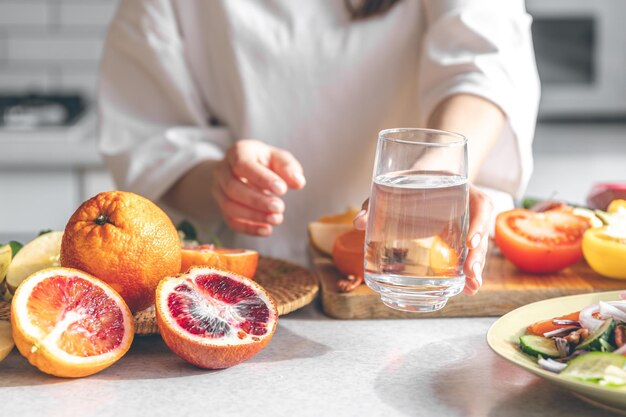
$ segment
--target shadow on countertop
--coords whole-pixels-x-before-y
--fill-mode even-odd
[[[26,361],[16,349],[0,364],[0,388],[44,385],[51,384],[70,383],[81,380],[104,381],[129,380],[142,380],[176,378],[222,373],[229,370],[208,370],[195,367],[177,356],[164,343],[159,335],[153,336],[136,336],[128,353],[115,364],[101,372],[81,379],[65,379],[44,374]],[[236,369],[240,367],[255,364],[268,363],[321,356],[330,351],[327,346],[302,337],[279,325],[274,336],[266,348],[245,363],[229,369]]]
[[[593,406],[568,391],[541,379],[503,360],[490,350],[484,336],[471,336],[460,345],[458,340],[452,338],[424,345],[389,362],[377,378],[377,393],[382,401],[408,416],[422,416],[424,411],[438,407],[446,416],[481,417],[507,417],[548,416],[589,417],[594,416],[609,417],[626,415]]]

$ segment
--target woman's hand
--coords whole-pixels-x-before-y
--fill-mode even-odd
[[[470,222],[467,238],[468,254],[464,266],[464,271],[466,275],[466,283],[464,292],[470,295],[474,295],[482,285],[482,272],[484,268],[489,242],[489,231],[493,209],[493,205],[490,198],[473,186],[470,186],[469,202]]]
[[[470,186],[469,197],[469,201],[470,223],[467,238],[468,254],[464,266],[464,271],[466,275],[466,283],[464,291],[466,294],[473,295],[478,291],[482,284],[482,272],[484,267],[489,241],[489,230],[493,207],[491,200],[483,193],[473,186]],[[364,230],[367,223],[367,211],[369,203],[369,199],[363,202],[362,211],[358,213],[354,220],[354,225],[357,229]]]
[[[268,145],[256,140],[247,139],[238,141],[229,148],[224,159],[213,168],[212,194],[228,226],[237,232],[258,236],[270,236],[274,226],[282,223],[285,204],[280,197],[290,189],[302,189],[306,183],[301,165],[291,153]]]

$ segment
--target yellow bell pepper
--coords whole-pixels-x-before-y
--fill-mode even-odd
[[[620,213],[620,217],[622,212],[626,214],[626,200],[622,199],[617,199],[612,201],[609,205],[607,210],[608,212],[613,214],[618,213]]]
[[[602,227],[588,229],[584,234],[582,243],[582,247],[584,258],[592,269],[598,273],[607,277],[621,279],[626,279],[626,200],[614,200],[609,206],[607,210],[609,214],[601,213],[601,217],[607,224]]]

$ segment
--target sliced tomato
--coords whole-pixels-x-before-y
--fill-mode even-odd
[[[563,206],[552,208],[546,211],[559,211],[571,214],[586,222],[589,227],[593,228],[597,227],[601,227],[603,224],[602,220],[595,214],[597,213],[592,210],[580,207],[574,207],[567,205]]]
[[[495,242],[504,256],[520,269],[532,273],[549,273],[558,271],[575,263],[582,257],[581,243],[583,234],[590,227],[588,222],[572,214],[558,210],[552,210],[540,213],[524,209],[513,209],[498,215],[496,220],[495,235]]]

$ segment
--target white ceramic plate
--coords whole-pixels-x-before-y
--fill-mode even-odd
[[[516,309],[503,316],[492,325],[487,334],[487,341],[489,345],[498,355],[530,372],[580,395],[597,403],[626,410],[626,387],[611,388],[564,378],[556,374],[541,369],[533,359],[520,351],[519,346],[519,337],[524,334],[527,326],[538,321],[547,319],[573,312],[600,301],[618,300],[621,291],[611,291],[554,298],[529,304]]]

